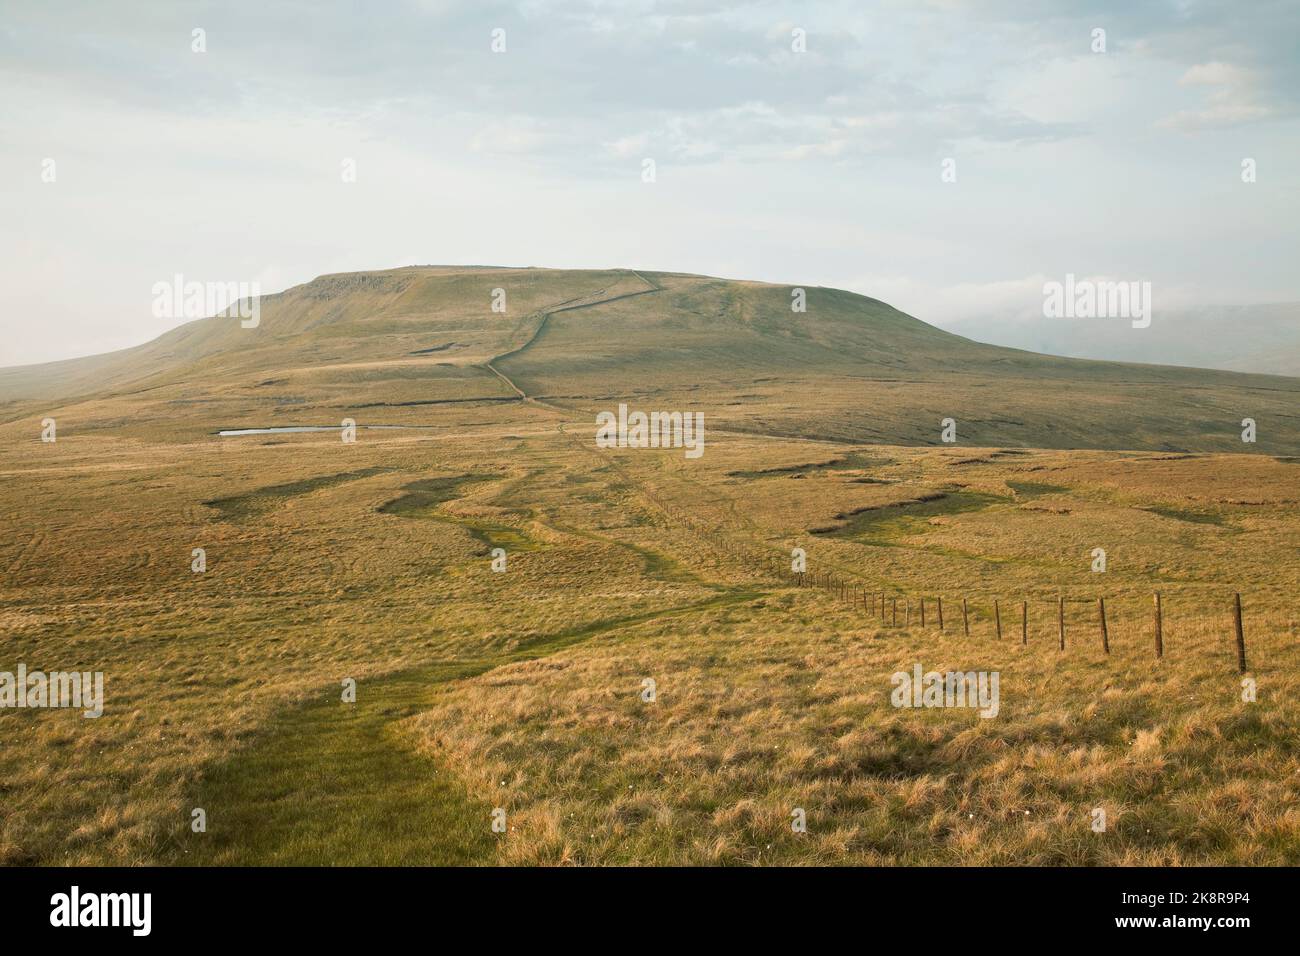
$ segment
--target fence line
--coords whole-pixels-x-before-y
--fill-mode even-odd
[[[819,587],[847,601],[854,609],[859,605],[857,585],[830,572],[784,572],[782,577],[793,578],[797,587]],[[877,618],[884,626],[895,627],[899,625],[899,595],[883,590],[873,591],[861,586],[860,599],[862,612]],[[1238,671],[1243,674],[1248,671],[1241,594],[1233,593],[1231,609]],[[1071,603],[1095,604],[1102,651],[1110,656],[1110,633],[1105,595],[1094,598],[1072,598]],[[1161,591],[1153,593],[1153,616],[1154,657],[1161,660],[1164,655],[1164,617]],[[927,627],[927,600],[933,600],[936,614],[933,620],[940,634],[945,633],[942,595],[923,595],[916,595],[920,626]],[[1058,650],[1066,651],[1066,596],[1058,595],[1056,602]],[[964,594],[961,599],[962,634],[969,637],[971,633],[970,616],[973,601]],[[991,603],[996,639],[1004,638],[1000,598],[992,598]],[[1021,600],[1021,644],[1028,646],[1028,612],[1029,600]],[[913,597],[904,595],[904,627],[911,627]]]
[[[738,547],[736,541],[715,531],[699,529],[702,535],[733,557],[753,559],[755,550],[761,549],[762,555],[758,563],[776,579],[801,588],[820,588],[857,608],[859,580],[827,571],[794,572],[790,568],[790,557],[750,541],[751,548]],[[899,595],[896,589],[873,591],[861,586],[862,613],[875,615],[885,627],[899,627]],[[1244,619],[1240,592],[1234,592],[1231,609],[1238,672],[1247,672],[1247,660]],[[1154,640],[1154,655],[1157,660],[1164,658],[1164,611],[1161,591],[1154,591],[1152,629]],[[1103,652],[1110,656],[1109,626],[1105,596],[1094,598],[1071,598],[1071,603],[1095,603],[1099,631]],[[1066,651],[1066,596],[1058,595],[1056,603],[1058,651]],[[1002,640],[1003,630],[1000,598],[992,598],[992,607],[996,637]],[[1028,646],[1028,599],[1021,599],[1021,643]],[[962,629],[965,636],[970,636],[970,598],[962,595]],[[903,594],[903,627],[911,627],[913,596]],[[944,634],[943,595],[933,595],[939,632]],[[917,595],[921,626],[926,626],[926,595]]]

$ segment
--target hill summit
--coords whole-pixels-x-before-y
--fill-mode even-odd
[[[940,444],[942,420],[953,419],[958,445],[1300,452],[1300,379],[1161,366],[1060,358],[982,344],[945,332],[869,297],[831,288],[799,287],[649,271],[422,266],[376,272],[327,275],[260,300],[260,318],[254,329],[229,314],[192,321],[144,345],[107,355],[0,370],[0,397],[7,421],[73,404],[87,428],[169,428],[198,436],[221,428],[332,424],[347,416],[367,424],[426,424],[455,413],[532,416],[545,407],[593,415],[623,402],[706,415],[712,428],[854,442]],[[1258,445],[1242,445],[1241,421],[1257,421]]]

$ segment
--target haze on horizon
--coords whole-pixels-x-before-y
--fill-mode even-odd
[[[1300,10],[1294,4],[1162,3],[1147,5],[998,2],[756,3],[447,3],[430,0],[372,9],[345,4],[121,4],[5,2],[0,20],[0,80],[7,90],[1,121],[0,366],[98,353],[141,343],[186,320],[153,316],[151,287],[179,273],[194,281],[257,282],[268,293],[326,274],[425,263],[641,268],[844,288],[878,298],[932,324],[984,341],[1086,355],[1089,327],[1066,332],[1042,316],[1042,284],[1072,274],[1152,283],[1157,339],[1106,327],[1094,346],[1113,356],[1135,347],[1146,362],[1209,354],[1240,333],[1240,307],[1300,302],[1295,229],[1300,64],[1294,53]],[[1296,326],[1295,309],[1264,310],[1284,332]],[[1245,158],[1255,161],[1257,181],[1241,181]],[[956,182],[941,180],[944,160],[955,161]],[[1196,316],[1173,335],[1161,322]],[[1094,52],[1094,29],[1105,29],[1106,51]],[[655,161],[655,182],[642,181],[644,160]],[[504,31],[504,52],[492,52],[493,30]],[[195,30],[202,30],[206,52],[193,52]],[[340,176],[351,160],[357,181]]]

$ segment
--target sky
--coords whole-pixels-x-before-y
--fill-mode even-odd
[[[1186,308],[1299,301],[1300,3],[974,1],[710,3],[598,0],[567,2],[98,2],[0,0],[0,367],[92,354],[141,343],[186,320],[153,312],[154,286],[161,281],[256,282],[266,294],[330,273],[426,263],[668,270],[858,291],[960,334],[992,341],[1012,326],[1043,322],[1043,283],[1073,276],[1151,283],[1153,317]],[[1243,160],[1253,160],[1254,182],[1243,182]]]

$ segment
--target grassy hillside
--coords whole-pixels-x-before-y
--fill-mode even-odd
[[[787,288],[678,275],[470,269],[409,269],[321,279],[267,300],[258,330],[221,318],[192,323],[134,351],[1,375],[9,392],[0,429],[0,669],[102,671],[104,715],[89,720],[73,709],[0,708],[0,864],[948,863],[1300,863],[1296,592],[1300,579],[1296,380],[1056,359],[966,342],[859,295],[810,288],[807,314],[789,314]],[[618,404],[705,412],[707,450],[598,448],[591,414]],[[1000,713],[891,707],[891,674],[916,667],[1000,673]],[[215,436],[222,427],[337,424],[346,415],[363,425],[352,444],[330,431]],[[1256,700],[1243,700],[1230,606],[1240,592]],[[798,587],[785,572],[797,547],[827,587]],[[1152,592],[1163,595],[1165,655],[1152,654]],[[1247,413],[1260,421],[1260,443],[1242,446],[1235,424]],[[960,446],[938,445],[938,418],[956,417]],[[1109,611],[1109,648],[1099,640],[1098,598]],[[489,310],[495,287],[508,289],[506,315]],[[39,440],[45,416],[57,419],[58,441]],[[1104,834],[1089,828],[1096,807],[1111,821]]]
[[[673,274],[606,271],[416,267],[385,272],[328,276],[263,299],[260,327],[244,330],[234,317],[214,317],[187,324],[145,345],[111,355],[0,371],[0,408],[6,421],[68,413],[82,426],[144,435],[160,428],[195,437],[218,427],[338,423],[345,416],[370,424],[423,424],[430,407],[451,402],[477,406],[522,402],[522,396],[590,414],[625,400],[665,409],[703,411],[711,428],[838,440],[937,444],[941,418],[955,418],[959,444],[1300,453],[1300,379],[1058,358],[979,344],[939,330],[873,299],[833,289],[807,288],[807,312],[792,312],[789,287]],[[1242,448],[1239,422],[1248,416],[1259,423],[1259,445]],[[504,289],[506,312],[492,312],[493,289]]]
[[[1300,862],[1296,729],[1296,463],[1269,457],[852,446],[721,435],[696,462],[671,451],[599,451],[557,412],[542,429],[511,420],[429,433],[365,432],[350,446],[330,434],[255,436],[184,443],[73,434],[53,445],[7,441],[0,448],[2,669],[77,667],[105,672],[105,713],[95,721],[68,710],[0,710],[0,863],[939,862]],[[1001,714],[891,709],[889,674],[915,665],[1001,671]],[[796,589],[772,570],[797,545],[808,550],[810,568],[899,601],[898,625],[820,589]],[[1241,590],[1258,704],[1241,702],[1228,606]],[[1151,657],[1152,590],[1164,593],[1166,658]],[[1111,655],[1102,653],[1092,605],[1103,594],[1111,616]],[[917,614],[920,597],[949,608],[944,633]],[[1056,648],[1056,598],[1067,598],[1067,650]],[[1089,811],[1106,806],[1113,830],[1091,834]],[[1028,602],[1029,645],[1013,629],[1020,600]],[[808,834],[791,833],[790,808],[807,810]],[[512,830],[494,835],[489,813],[505,808]],[[971,635],[963,637],[955,607],[970,599]],[[996,640],[992,601],[1001,600],[1008,633]],[[358,680],[357,704],[340,702],[340,681]],[[1092,573],[1090,550],[1108,549],[1108,571]],[[490,547],[508,550],[507,571],[491,571]],[[207,833],[189,830],[193,808],[207,811]],[[654,706],[639,699],[645,677],[659,685]],[[192,548],[206,548],[207,571],[191,572]]]

